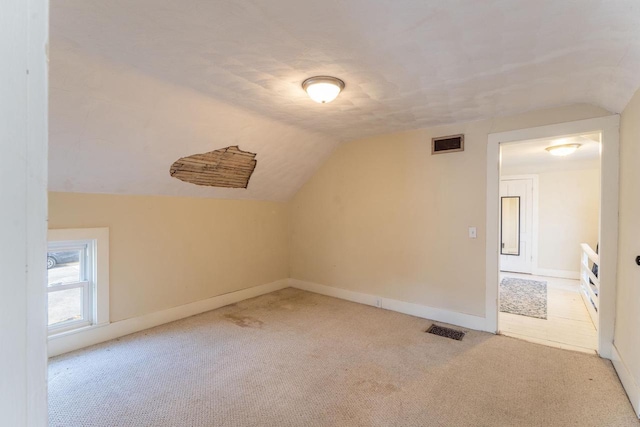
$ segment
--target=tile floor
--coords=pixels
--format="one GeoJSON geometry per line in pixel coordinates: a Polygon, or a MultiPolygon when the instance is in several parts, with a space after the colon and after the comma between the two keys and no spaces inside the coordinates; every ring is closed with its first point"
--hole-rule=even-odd
{"type": "Polygon", "coordinates": [[[500,281],[504,277],[513,277],[547,282],[548,298],[548,308],[547,319],[540,319],[506,313],[499,313],[499,330],[500,334],[554,347],[589,353],[596,353],[597,345],[597,332],[595,328],[579,293],[579,280],[545,277],[523,274],[500,272],[500,281]]]}

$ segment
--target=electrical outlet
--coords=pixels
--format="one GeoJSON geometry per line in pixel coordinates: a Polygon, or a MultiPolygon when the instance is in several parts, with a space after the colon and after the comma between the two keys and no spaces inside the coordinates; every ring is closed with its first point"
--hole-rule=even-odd
{"type": "Polygon", "coordinates": [[[475,227],[469,227],[468,232],[469,238],[473,239],[477,238],[477,228],[475,227]]]}

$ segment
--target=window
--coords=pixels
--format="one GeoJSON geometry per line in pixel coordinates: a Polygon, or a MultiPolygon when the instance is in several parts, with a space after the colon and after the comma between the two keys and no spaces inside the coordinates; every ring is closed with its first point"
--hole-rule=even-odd
{"type": "Polygon", "coordinates": [[[48,327],[50,336],[108,323],[108,228],[82,229],[49,230],[49,238],[47,258],[48,279],[47,283],[48,303],[48,327]]]}
{"type": "Polygon", "coordinates": [[[93,282],[94,252],[95,240],[85,241],[53,242],[49,243],[47,257],[48,279],[47,289],[48,293],[48,325],[51,332],[59,331],[88,326],[93,323],[92,295],[94,286],[93,282]]]}

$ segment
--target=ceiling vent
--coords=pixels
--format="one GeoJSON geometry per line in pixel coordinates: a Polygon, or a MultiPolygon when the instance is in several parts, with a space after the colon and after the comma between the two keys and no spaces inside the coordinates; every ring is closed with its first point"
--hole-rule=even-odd
{"type": "Polygon", "coordinates": [[[432,138],[432,154],[435,154],[451,152],[457,152],[464,151],[464,134],[460,134],[456,135],[442,137],[432,138]]]}
{"type": "Polygon", "coordinates": [[[169,172],[172,177],[197,185],[232,188],[247,188],[249,180],[256,166],[255,153],[248,152],[240,150],[238,146],[231,146],[213,151],[181,158],[172,164],[169,172]]]}

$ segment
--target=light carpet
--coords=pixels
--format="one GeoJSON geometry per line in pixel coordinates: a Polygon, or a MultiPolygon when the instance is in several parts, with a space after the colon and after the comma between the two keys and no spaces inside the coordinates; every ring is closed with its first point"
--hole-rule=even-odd
{"type": "Polygon", "coordinates": [[[507,313],[543,319],[547,319],[547,281],[537,281],[518,278],[504,277],[500,283],[500,311],[507,313]]]}
{"type": "Polygon", "coordinates": [[[504,426],[640,426],[609,361],[595,357],[470,330],[461,342],[425,333],[432,321],[289,288],[51,359],[49,370],[50,426],[504,426]]]}

